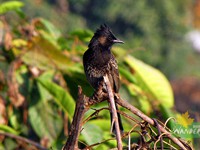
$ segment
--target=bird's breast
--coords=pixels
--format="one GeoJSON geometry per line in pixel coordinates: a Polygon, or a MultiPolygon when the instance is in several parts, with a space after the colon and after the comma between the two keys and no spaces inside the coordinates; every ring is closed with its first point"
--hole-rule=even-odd
{"type": "Polygon", "coordinates": [[[110,63],[112,58],[112,54],[111,54],[110,50],[103,50],[99,48],[97,48],[94,50],[88,49],[90,50],[86,51],[84,59],[85,61],[84,60],[85,66],[84,64],[85,70],[85,71],[89,77],[99,78],[104,76],[109,70],[111,67],[110,68],[110,63]]]}
{"type": "Polygon", "coordinates": [[[108,69],[108,65],[101,66],[95,65],[95,66],[91,64],[89,66],[88,64],[87,71],[89,76],[92,77],[99,78],[105,75],[108,69]]]}

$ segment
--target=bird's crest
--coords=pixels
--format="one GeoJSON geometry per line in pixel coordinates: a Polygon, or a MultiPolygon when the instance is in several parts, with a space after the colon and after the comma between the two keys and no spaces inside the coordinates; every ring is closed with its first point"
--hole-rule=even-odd
{"type": "Polygon", "coordinates": [[[105,45],[105,44],[108,40],[109,38],[112,42],[113,39],[117,39],[116,38],[109,27],[105,24],[102,24],[96,31],[91,41],[90,42],[89,47],[96,44],[95,43],[97,40],[100,44],[105,45]]]}
{"type": "Polygon", "coordinates": [[[94,36],[98,37],[103,36],[113,36],[114,38],[114,36],[111,30],[106,24],[103,24],[100,26],[101,27],[97,29],[94,35],[94,36]]]}

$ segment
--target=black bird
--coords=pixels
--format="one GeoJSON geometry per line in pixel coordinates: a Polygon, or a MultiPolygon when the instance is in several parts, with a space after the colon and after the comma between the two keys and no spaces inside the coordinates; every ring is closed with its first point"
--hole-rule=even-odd
{"type": "MultiPolygon", "coordinates": [[[[105,25],[101,25],[99,29],[97,29],[88,46],[88,50],[84,53],[83,58],[84,72],[85,70],[86,77],[88,81],[95,90],[98,90],[99,86],[99,84],[103,81],[103,77],[107,74],[111,85],[113,90],[113,92],[117,93],[119,92],[120,84],[118,66],[114,56],[111,51],[111,48],[114,43],[124,43],[124,42],[116,38],[109,27],[108,26],[104,24],[105,25]]],[[[119,113],[118,112],[118,117],[119,125],[121,132],[123,132],[123,128],[121,118],[119,113]]],[[[113,132],[115,135],[115,125],[113,125],[113,132]]],[[[112,113],[111,115],[111,123],[112,121],[112,113]]],[[[117,106],[116,104],[116,109],[118,109],[117,106]]]]}

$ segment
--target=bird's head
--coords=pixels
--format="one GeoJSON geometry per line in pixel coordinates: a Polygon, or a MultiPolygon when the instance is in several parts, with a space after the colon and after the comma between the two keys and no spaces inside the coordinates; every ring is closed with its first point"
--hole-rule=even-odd
{"type": "Polygon", "coordinates": [[[115,43],[124,43],[124,42],[116,38],[109,27],[105,24],[103,25],[101,25],[100,28],[97,29],[89,44],[89,47],[100,46],[104,47],[108,47],[108,48],[112,46],[115,43]]]}

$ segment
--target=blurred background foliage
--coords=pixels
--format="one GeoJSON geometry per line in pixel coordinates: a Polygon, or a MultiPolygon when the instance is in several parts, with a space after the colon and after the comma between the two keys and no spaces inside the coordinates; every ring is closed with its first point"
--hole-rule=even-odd
{"type": "MultiPolygon", "coordinates": [[[[127,0],[104,0],[100,1],[96,0],[26,0],[16,1],[0,0],[0,131],[2,131],[25,137],[38,142],[46,148],[60,149],[66,140],[68,133],[68,128],[72,120],[77,94],[77,86],[81,85],[85,94],[89,96],[93,94],[93,90],[87,82],[83,71],[82,60],[82,56],[93,33],[100,24],[105,23],[111,27],[116,36],[125,41],[125,45],[113,47],[113,51],[118,61],[121,79],[121,86],[120,93],[124,99],[140,109],[148,115],[163,121],[170,117],[174,117],[188,110],[197,121],[199,121],[200,95],[200,65],[199,52],[193,48],[192,43],[187,40],[187,34],[191,31],[198,30],[200,26],[200,0],[168,0],[164,1],[148,0],[129,1],[127,0]]],[[[110,129],[109,113],[105,110],[97,116],[85,124],[80,139],[82,146],[93,144],[112,137],[109,131],[110,129]]],[[[0,149],[15,149],[20,148],[29,149],[30,145],[23,144],[11,138],[0,136],[0,149]]],[[[115,141],[109,141],[94,148],[96,149],[107,149],[116,145],[115,141]]],[[[125,127],[125,131],[129,131],[134,124],[123,117],[123,123],[125,127]]],[[[93,107],[95,109],[107,107],[107,103],[103,103],[93,107]]],[[[87,112],[86,117],[95,111],[91,110],[87,112]]],[[[139,137],[135,133],[132,137],[139,137]]],[[[173,126],[173,122],[169,125],[173,126]]]]}

